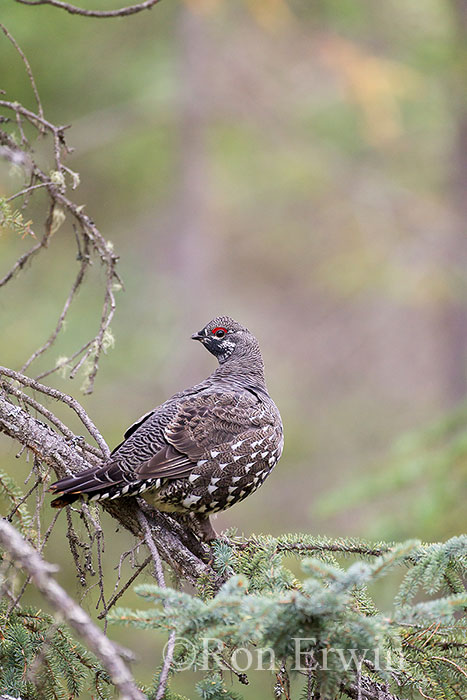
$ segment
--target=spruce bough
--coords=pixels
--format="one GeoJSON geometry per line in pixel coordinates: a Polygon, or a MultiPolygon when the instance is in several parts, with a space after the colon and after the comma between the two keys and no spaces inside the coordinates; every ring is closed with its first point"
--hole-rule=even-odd
{"type": "Polygon", "coordinates": [[[454,537],[443,544],[423,545],[415,541],[394,545],[380,543],[373,545],[357,540],[334,541],[302,534],[277,538],[256,537],[243,544],[219,540],[214,545],[214,567],[226,580],[218,591],[209,580],[202,581],[196,594],[142,584],[135,589],[151,606],[140,610],[116,609],[109,615],[113,622],[148,629],[174,631],[179,642],[172,671],[189,668],[204,671],[204,679],[196,687],[201,698],[241,697],[241,685],[235,686],[230,681],[233,672],[241,682],[246,683],[249,670],[244,668],[250,659],[252,669],[258,668],[258,655],[264,673],[273,673],[275,697],[334,698],[418,698],[425,697],[437,700],[458,700],[467,696],[466,629],[462,616],[467,606],[467,594],[462,580],[467,575],[467,536],[454,537]],[[390,609],[386,613],[378,609],[369,592],[374,582],[391,574],[396,569],[404,575],[390,609]],[[294,575],[284,564],[284,557],[292,552],[302,558],[300,575],[294,575]],[[343,561],[355,553],[361,556],[355,561],[343,561]]]}

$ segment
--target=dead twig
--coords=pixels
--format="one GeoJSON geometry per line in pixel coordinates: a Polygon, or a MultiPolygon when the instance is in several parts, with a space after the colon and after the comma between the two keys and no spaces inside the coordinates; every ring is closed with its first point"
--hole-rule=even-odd
{"type": "Polygon", "coordinates": [[[102,457],[107,458],[110,453],[109,447],[95,425],[91,420],[86,412],[76,399],[58,390],[39,383],[35,380],[20,373],[5,367],[0,367],[0,374],[8,377],[16,381],[25,386],[59,401],[70,407],[78,416],[89,433],[94,439],[100,448],[102,457]]]}
{"type": "Polygon", "coordinates": [[[148,557],[140,564],[132,575],[124,585],[120,589],[116,594],[111,597],[107,603],[105,610],[98,615],[98,619],[104,619],[109,611],[126,591],[139,575],[146,567],[152,559],[152,555],[148,555],[148,557]]]}
{"type": "Polygon", "coordinates": [[[42,106],[40,98],[35,81],[29,62],[27,58],[14,38],[3,24],[0,23],[0,27],[3,32],[8,39],[12,44],[21,58],[23,62],[31,84],[37,104],[38,109],[40,117],[44,120],[44,115],[42,106]]]}
{"type": "MultiPolygon", "coordinates": [[[[80,268],[74,281],[59,318],[55,329],[44,344],[35,351],[31,355],[21,368],[21,372],[23,372],[54,343],[63,326],[71,304],[79,289],[83,281],[87,269],[90,264],[88,250],[86,249],[85,254],[82,257],[80,268]]],[[[86,238],[86,248],[88,247],[88,242],[86,238]]]]}
{"type": "Polygon", "coordinates": [[[71,14],[83,16],[87,17],[102,18],[120,17],[129,16],[151,8],[161,0],[146,0],[141,3],[119,9],[106,11],[96,10],[88,10],[80,8],[60,0],[16,0],[18,3],[28,5],[50,5],[62,9],[71,14]]]}
{"type": "MultiPolygon", "coordinates": [[[[11,383],[4,382],[0,385],[6,393],[14,396],[20,400],[24,405],[28,405],[38,413],[42,415],[63,434],[66,438],[74,443],[87,453],[86,458],[91,460],[95,457],[102,458],[102,451],[88,444],[85,440],[78,437],[58,418],[54,414],[35,399],[18,389],[11,383]]],[[[20,453],[16,456],[20,457],[20,453]]]]}
{"type": "Polygon", "coordinates": [[[12,279],[16,272],[23,269],[27,262],[42,249],[47,247],[50,234],[47,230],[40,241],[30,248],[31,249],[18,258],[13,266],[5,276],[0,281],[0,287],[2,287],[12,279]]]}
{"type": "Polygon", "coordinates": [[[62,163],[62,157],[73,150],[66,144],[64,133],[66,126],[56,126],[44,117],[42,111],[36,113],[15,102],[0,99],[0,107],[13,112],[21,138],[21,146],[4,130],[0,130],[0,156],[23,169],[27,174],[30,183],[21,190],[7,199],[11,200],[20,195],[28,195],[40,188],[46,191],[50,202],[49,212],[45,225],[45,232],[41,240],[19,258],[7,274],[0,281],[0,286],[5,285],[35,255],[48,246],[53,233],[61,224],[66,215],[70,215],[78,242],[78,255],[81,265],[67,298],[54,330],[44,344],[34,351],[22,366],[22,372],[51,348],[61,331],[73,301],[83,281],[86,270],[92,263],[93,256],[98,258],[106,269],[104,298],[99,326],[94,336],[69,358],[42,372],[38,379],[57,371],[71,360],[78,359],[70,374],[71,379],[88,359],[92,358],[86,385],[86,393],[92,393],[101,357],[110,341],[109,329],[115,310],[115,289],[124,286],[115,268],[119,257],[114,254],[112,244],[105,240],[90,217],[83,212],[83,207],[72,202],[65,194],[67,178],[71,176],[73,190],[79,183],[78,175],[62,163]],[[41,132],[52,135],[56,171],[48,174],[36,162],[33,149],[26,137],[23,127],[23,120],[41,132]]]}
{"type": "MultiPolygon", "coordinates": [[[[154,541],[150,526],[143,512],[139,511],[137,515],[143,532],[146,544],[150,552],[153,561],[156,579],[160,588],[166,588],[165,580],[160,556],[156,545],[154,541]]],[[[165,693],[169,673],[173,658],[175,643],[175,629],[170,632],[159,680],[156,695],[156,700],[162,700],[165,693]]],[[[164,608],[169,606],[164,601],[164,608]]]]}

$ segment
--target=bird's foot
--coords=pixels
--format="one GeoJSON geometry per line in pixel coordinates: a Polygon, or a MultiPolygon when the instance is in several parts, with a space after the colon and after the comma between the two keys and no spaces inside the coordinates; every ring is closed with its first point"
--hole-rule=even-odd
{"type": "Polygon", "coordinates": [[[193,522],[195,529],[196,533],[200,538],[204,542],[208,544],[213,541],[219,539],[219,536],[214,529],[210,521],[209,516],[202,516],[198,514],[194,514],[193,518],[193,522]]]}

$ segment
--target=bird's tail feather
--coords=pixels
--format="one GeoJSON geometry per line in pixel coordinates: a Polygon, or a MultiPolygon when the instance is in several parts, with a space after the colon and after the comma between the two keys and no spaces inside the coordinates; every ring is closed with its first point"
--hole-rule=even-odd
{"type": "Polygon", "coordinates": [[[109,486],[115,487],[119,485],[115,482],[109,484],[109,480],[100,478],[105,473],[103,469],[101,474],[98,472],[102,471],[91,467],[76,475],[66,477],[54,483],[49,487],[49,491],[60,496],[51,502],[51,507],[60,508],[73,502],[78,499],[80,495],[96,496],[100,492],[104,493],[109,491],[109,486]]]}
{"type": "Polygon", "coordinates": [[[51,507],[56,508],[62,508],[70,504],[79,499],[79,495],[71,494],[67,494],[58,497],[51,501],[51,507]]]}

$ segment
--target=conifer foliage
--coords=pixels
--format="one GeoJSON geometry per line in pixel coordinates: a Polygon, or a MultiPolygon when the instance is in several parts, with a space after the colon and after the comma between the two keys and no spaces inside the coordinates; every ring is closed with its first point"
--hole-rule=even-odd
{"type": "Polygon", "coordinates": [[[233,669],[240,682],[247,683],[248,666],[271,671],[275,678],[275,696],[283,698],[299,697],[301,691],[305,698],[371,697],[430,698],[441,700],[465,698],[467,693],[466,630],[462,615],[467,607],[467,593],[462,582],[467,572],[467,536],[455,537],[443,544],[422,545],[414,541],[396,545],[370,544],[353,540],[337,542],[305,535],[278,538],[262,537],[240,544],[219,541],[214,545],[215,567],[226,579],[220,590],[214,590],[209,580],[203,581],[196,595],[152,585],[140,585],[135,590],[152,606],[139,610],[117,609],[111,613],[112,621],[145,629],[174,630],[178,643],[178,652],[173,667],[205,670],[205,679],[196,687],[201,698],[241,697],[241,691],[223,683],[222,675],[228,679],[233,669]],[[391,574],[397,568],[404,574],[389,612],[378,610],[368,590],[374,582],[391,574]],[[301,557],[301,575],[296,577],[284,564],[285,555],[291,552],[301,557]],[[296,684],[298,679],[303,687],[296,696],[290,693],[289,682],[296,684]],[[349,564],[341,558],[356,553],[364,556],[349,564]]]}
{"type": "Polygon", "coordinates": [[[78,697],[85,691],[90,692],[97,700],[111,697],[112,689],[108,675],[94,656],[73,638],[65,627],[57,624],[52,617],[32,607],[15,607],[11,610],[6,601],[0,603],[0,627],[2,631],[0,638],[0,687],[2,691],[15,698],[19,697],[34,700],[62,699],[78,697]]]}

